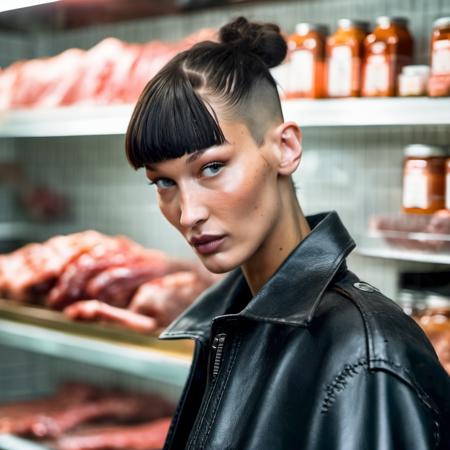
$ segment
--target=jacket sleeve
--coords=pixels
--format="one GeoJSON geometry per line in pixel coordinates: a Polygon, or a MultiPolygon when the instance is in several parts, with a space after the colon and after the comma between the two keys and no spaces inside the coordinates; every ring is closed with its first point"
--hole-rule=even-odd
{"type": "Polygon", "coordinates": [[[414,389],[395,375],[380,370],[372,371],[365,369],[345,380],[336,392],[328,392],[331,396],[322,408],[320,415],[320,425],[317,429],[317,449],[326,450],[426,450],[446,448],[444,443],[439,444],[439,428],[435,414],[432,410],[414,389]]]}

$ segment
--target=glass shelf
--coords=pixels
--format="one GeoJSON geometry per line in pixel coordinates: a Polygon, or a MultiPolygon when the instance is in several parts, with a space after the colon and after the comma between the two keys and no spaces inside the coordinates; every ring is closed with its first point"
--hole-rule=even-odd
{"type": "Polygon", "coordinates": [[[186,380],[192,359],[193,341],[159,341],[156,336],[142,335],[122,327],[106,324],[94,324],[73,322],[62,313],[35,306],[22,305],[10,300],[0,300],[0,344],[47,355],[59,357],[133,374],[172,386],[180,392],[186,380]]]}
{"type": "MultiPolygon", "coordinates": [[[[286,120],[294,120],[302,127],[378,126],[450,124],[450,98],[363,98],[310,100],[304,99],[283,101],[282,105],[286,120]]],[[[23,137],[111,135],[125,135],[134,105],[84,105],[64,107],[52,109],[28,109],[0,112],[0,137],[23,137]]]]}
{"type": "Polygon", "coordinates": [[[369,230],[367,234],[359,237],[356,253],[360,255],[388,259],[450,265],[450,215],[440,213],[431,215],[393,214],[381,214],[372,217],[369,223],[369,230]]]}

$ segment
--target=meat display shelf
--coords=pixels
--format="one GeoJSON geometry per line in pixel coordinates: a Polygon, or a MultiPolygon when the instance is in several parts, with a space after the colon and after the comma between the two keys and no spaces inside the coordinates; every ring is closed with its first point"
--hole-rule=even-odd
{"type": "Polygon", "coordinates": [[[49,447],[12,435],[8,434],[0,435],[0,450],[50,450],[49,447]]]}
{"type": "Polygon", "coordinates": [[[359,255],[378,258],[405,261],[439,264],[450,265],[450,253],[436,253],[420,251],[406,250],[384,247],[358,246],[355,251],[359,255]]]}
{"type": "MultiPolygon", "coordinates": [[[[286,119],[297,121],[301,127],[379,126],[384,125],[411,125],[450,124],[450,98],[430,98],[423,97],[419,98],[364,98],[309,100],[290,100],[282,102],[286,119]]],[[[120,135],[125,134],[134,106],[131,105],[87,106],[83,105],[51,109],[39,109],[19,110],[0,113],[0,137],[27,137],[99,135],[120,135]]]]}
{"type": "Polygon", "coordinates": [[[366,234],[362,234],[357,237],[357,246],[355,252],[359,255],[378,258],[403,261],[450,265],[450,235],[443,232],[439,234],[425,231],[434,220],[435,229],[442,230],[448,229],[448,216],[432,215],[381,214],[371,219],[376,219],[366,234]],[[376,222],[384,221],[384,226],[404,226],[406,218],[411,231],[405,231],[393,229],[376,229],[376,222]],[[439,223],[435,220],[443,218],[439,223]],[[415,227],[416,231],[412,231],[415,227]]]}
{"type": "Polygon", "coordinates": [[[175,394],[180,393],[187,377],[192,358],[193,346],[192,341],[160,341],[154,336],[141,335],[131,330],[112,325],[81,323],[71,321],[61,313],[38,307],[19,305],[15,302],[0,299],[0,344],[48,355],[55,356],[133,374],[174,387],[175,394]]]}
{"type": "Polygon", "coordinates": [[[356,126],[371,126],[422,125],[435,125],[439,124],[450,125],[450,98],[435,98],[420,97],[416,98],[358,98],[311,100],[292,100],[283,102],[283,109],[286,119],[296,121],[302,127],[333,127],[356,126]]]}

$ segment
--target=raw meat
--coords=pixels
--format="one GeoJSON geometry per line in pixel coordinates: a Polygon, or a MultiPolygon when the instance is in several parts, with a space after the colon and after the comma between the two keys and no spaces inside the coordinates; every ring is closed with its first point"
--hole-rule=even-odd
{"type": "Polygon", "coordinates": [[[112,306],[97,300],[79,301],[68,307],[63,312],[73,320],[113,322],[142,333],[148,333],[168,325],[206,289],[223,276],[210,273],[199,265],[192,265],[193,270],[172,273],[145,283],[140,286],[133,297],[127,309],[112,306]]]}
{"type": "Polygon", "coordinates": [[[195,272],[178,272],[146,283],[139,287],[132,300],[128,308],[132,311],[154,317],[158,322],[159,327],[163,327],[168,325],[200,295],[205,289],[209,287],[212,283],[200,276],[195,272]]]}
{"type": "Polygon", "coordinates": [[[29,401],[3,405],[0,406],[0,433],[30,434],[33,425],[39,417],[45,414],[66,409],[94,399],[99,395],[99,390],[93,386],[79,383],[67,383],[62,386],[55,395],[42,399],[37,399],[29,401]]]}
{"type": "Polygon", "coordinates": [[[144,45],[140,54],[130,72],[129,77],[129,82],[124,86],[124,90],[122,94],[123,101],[128,102],[133,102],[137,100],[140,94],[150,79],[173,57],[177,54],[188,49],[199,42],[207,40],[217,40],[217,34],[215,30],[211,29],[201,29],[201,30],[186,37],[177,43],[166,43],[158,41],[152,41],[144,45]]]}
{"type": "Polygon", "coordinates": [[[86,301],[79,301],[65,308],[64,313],[70,318],[74,320],[108,322],[117,323],[135,331],[146,334],[153,332],[158,326],[157,319],[136,313],[129,310],[112,306],[97,300],[88,300],[86,301]]]}
{"type": "Polygon", "coordinates": [[[88,430],[60,438],[55,444],[56,450],[154,450],[162,448],[170,426],[171,418],[167,417],[143,424],[130,426],[125,426],[105,427],[88,430]]]}
{"type": "Polygon", "coordinates": [[[146,420],[152,420],[156,418],[174,413],[174,406],[166,401],[153,395],[117,393],[118,394],[107,394],[98,399],[81,403],[65,409],[42,414],[37,417],[30,428],[29,434],[39,438],[52,438],[60,436],[66,431],[74,428],[82,424],[90,423],[101,420],[106,420],[124,423],[146,420]]]}
{"type": "Polygon", "coordinates": [[[85,385],[67,385],[54,396],[49,398],[0,407],[0,432],[40,438],[49,438],[58,437],[64,432],[80,425],[105,420],[114,421],[114,423],[123,423],[152,420],[162,416],[167,416],[173,414],[175,408],[173,404],[157,395],[142,393],[134,393],[112,392],[85,385]]]}
{"type": "Polygon", "coordinates": [[[86,287],[87,299],[97,299],[119,307],[127,307],[133,295],[138,287],[142,284],[148,281],[180,270],[182,266],[180,263],[168,260],[156,260],[151,258],[148,260],[141,260],[133,261],[123,266],[108,268],[95,277],[90,280],[86,287]]]}
{"type": "Polygon", "coordinates": [[[416,250],[441,252],[450,251],[450,212],[445,210],[441,210],[431,214],[405,214],[379,215],[372,217],[370,224],[370,228],[379,232],[386,241],[394,247],[416,250]],[[420,238],[409,235],[412,233],[421,233],[420,238]]]}
{"type": "Polygon", "coordinates": [[[20,301],[40,301],[56,281],[69,263],[83,253],[88,251],[105,239],[112,239],[94,231],[87,231],[64,236],[58,236],[50,239],[42,244],[29,244],[10,254],[0,256],[0,293],[8,298],[20,301]]]}
{"type": "Polygon", "coordinates": [[[91,279],[106,269],[131,263],[135,261],[146,261],[150,264],[164,264],[168,262],[168,258],[164,253],[154,250],[147,250],[135,243],[124,237],[117,237],[105,240],[94,247],[89,251],[81,255],[68,264],[52,289],[48,294],[46,304],[51,307],[57,309],[61,309],[79,299],[87,298],[86,286],[90,279],[91,279]]]}
{"type": "Polygon", "coordinates": [[[28,107],[51,107],[75,104],[109,104],[119,102],[135,102],[148,81],[176,54],[203,40],[211,40],[216,38],[214,30],[204,29],[185,38],[176,43],[165,43],[154,41],[144,44],[129,44],[114,38],[106,38],[87,51],[73,48],[67,50],[56,56],[17,62],[0,71],[0,110],[28,107]]]}
{"type": "Polygon", "coordinates": [[[81,65],[84,52],[79,49],[69,49],[54,57],[48,58],[42,58],[26,61],[19,67],[17,77],[10,101],[10,108],[33,107],[52,107],[63,103],[63,100],[74,84],[76,85],[81,73],[81,65]]]}

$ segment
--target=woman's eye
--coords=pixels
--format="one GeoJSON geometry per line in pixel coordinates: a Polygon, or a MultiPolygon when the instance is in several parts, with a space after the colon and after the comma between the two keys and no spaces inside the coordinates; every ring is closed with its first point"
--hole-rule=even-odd
{"type": "Polygon", "coordinates": [[[150,181],[149,184],[151,185],[155,185],[159,188],[162,189],[166,189],[174,185],[173,181],[169,179],[165,178],[159,178],[154,181],[150,181]]]}
{"type": "Polygon", "coordinates": [[[202,168],[202,172],[205,176],[210,177],[211,177],[215,175],[220,172],[220,171],[224,165],[223,163],[218,162],[214,162],[207,165],[202,168]]]}

